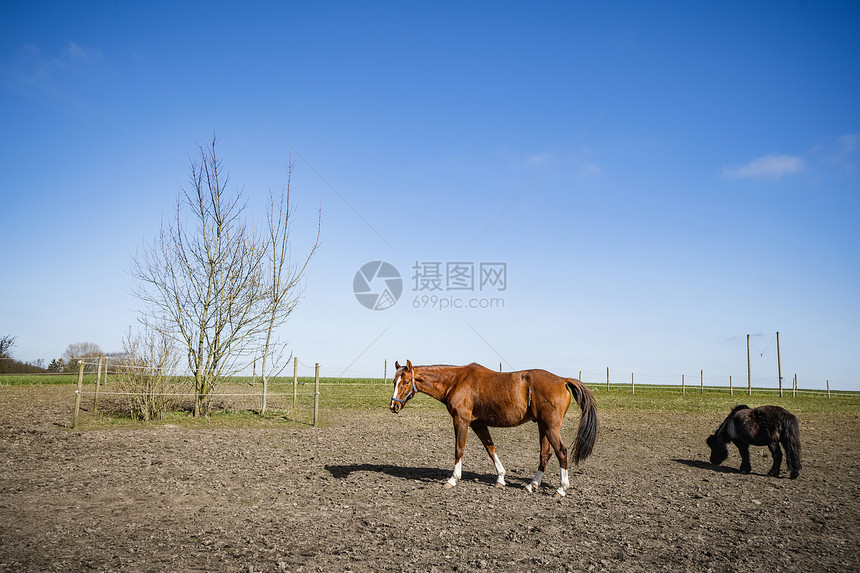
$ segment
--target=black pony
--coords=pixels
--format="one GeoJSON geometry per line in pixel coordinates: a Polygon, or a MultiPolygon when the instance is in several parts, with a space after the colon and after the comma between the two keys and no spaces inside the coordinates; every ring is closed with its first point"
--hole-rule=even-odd
{"type": "Polygon", "coordinates": [[[742,459],[740,473],[749,474],[751,470],[749,451],[749,445],[768,446],[773,458],[773,465],[768,475],[778,477],[783,456],[780,445],[784,447],[791,479],[797,478],[801,467],[801,447],[799,437],[799,424],[797,418],[782,407],[769,405],[757,407],[753,409],[745,405],[738,405],[731,412],[714,434],[708,437],[706,443],[711,448],[710,462],[715,465],[722,463],[728,456],[727,442],[734,442],[738,449],[742,459]]]}

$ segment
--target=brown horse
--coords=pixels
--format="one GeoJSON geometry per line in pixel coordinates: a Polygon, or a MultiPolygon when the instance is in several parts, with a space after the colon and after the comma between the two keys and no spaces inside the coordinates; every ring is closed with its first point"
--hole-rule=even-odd
{"type": "Polygon", "coordinates": [[[561,484],[557,491],[557,495],[564,496],[569,484],[567,449],[561,438],[561,424],[570,404],[572,394],[581,408],[582,414],[572,456],[574,464],[578,464],[591,454],[597,435],[598,424],[595,399],[589,389],[579,380],[562,378],[544,370],[526,370],[506,373],[496,372],[475,363],[465,366],[434,365],[413,367],[410,360],[403,366],[395,362],[394,393],[390,403],[392,413],[398,413],[417,392],[422,392],[444,403],[453,419],[455,438],[454,472],[444,486],[454,487],[462,475],[462,462],[468,429],[472,428],[482,442],[498,473],[497,487],[504,487],[505,470],[498,457],[487,427],[513,427],[528,421],[537,422],[540,436],[540,457],[537,473],[526,489],[532,493],[540,484],[553,448],[561,468],[561,484]]]}

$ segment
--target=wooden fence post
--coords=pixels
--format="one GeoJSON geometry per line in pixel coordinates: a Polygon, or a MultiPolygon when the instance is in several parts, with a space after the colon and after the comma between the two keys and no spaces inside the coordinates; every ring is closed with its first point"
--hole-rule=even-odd
{"type": "Polygon", "coordinates": [[[75,405],[73,419],[72,429],[77,429],[79,411],[80,407],[84,366],[83,360],[79,360],[79,374],[77,384],[77,388],[75,394],[75,405]]]}
{"type": "Polygon", "coordinates": [[[384,376],[383,381],[384,383],[387,382],[387,359],[385,359],[384,362],[384,376]]]}
{"type": "Polygon", "coordinates": [[[780,344],[779,335],[779,331],[777,331],[776,334],[777,351],[778,367],[779,394],[780,397],[783,397],[783,389],[781,369],[780,344]]]}
{"type": "Polygon", "coordinates": [[[796,397],[797,393],[797,377],[796,373],[795,373],[793,381],[793,397],[796,397]]]}
{"type": "Polygon", "coordinates": [[[314,395],[313,424],[313,426],[317,426],[318,420],[319,398],[319,363],[315,363],[315,372],[314,395]]]}
{"type": "Polygon", "coordinates": [[[700,370],[700,394],[703,394],[703,370],[700,370]]]}
{"type": "Polygon", "coordinates": [[[831,397],[830,387],[829,384],[829,380],[826,380],[827,394],[828,399],[832,398],[831,397]]]}
{"type": "Polygon", "coordinates": [[[751,335],[747,334],[747,344],[748,378],[748,395],[751,395],[751,372],[750,349],[750,336],[751,335]]]}
{"type": "Polygon", "coordinates": [[[103,357],[100,354],[98,362],[97,375],[95,392],[93,410],[95,412],[97,412],[98,404],[99,390],[101,381],[104,355],[103,357]]]}
{"type": "Polygon", "coordinates": [[[631,382],[632,394],[635,395],[635,388],[634,373],[631,373],[631,382]]]}
{"type": "Polygon", "coordinates": [[[682,391],[682,396],[685,395],[685,376],[686,375],[682,374],[682,385],[681,383],[682,391]]]}
{"type": "Polygon", "coordinates": [[[609,390],[609,386],[610,376],[609,367],[607,367],[606,370],[606,380],[607,390],[609,390]]]}
{"type": "Polygon", "coordinates": [[[730,374],[729,380],[730,396],[733,396],[733,388],[732,381],[732,377],[730,374]]]}
{"type": "Polygon", "coordinates": [[[296,356],[294,356],[294,366],[293,389],[293,410],[295,410],[297,405],[297,372],[298,360],[296,356]]]}

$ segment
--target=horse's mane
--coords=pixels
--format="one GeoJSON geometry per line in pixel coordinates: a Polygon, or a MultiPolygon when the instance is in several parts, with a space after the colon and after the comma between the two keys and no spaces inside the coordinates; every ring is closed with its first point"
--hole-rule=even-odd
{"type": "Polygon", "coordinates": [[[720,425],[714,434],[714,435],[718,435],[722,433],[728,422],[737,412],[741,410],[750,409],[748,405],[736,405],[729,414],[720,425]]]}

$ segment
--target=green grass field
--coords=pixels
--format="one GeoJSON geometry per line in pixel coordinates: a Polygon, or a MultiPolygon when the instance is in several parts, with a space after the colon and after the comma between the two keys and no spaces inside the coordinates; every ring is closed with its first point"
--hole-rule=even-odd
{"type": "MultiPolygon", "coordinates": [[[[687,388],[683,395],[680,387],[637,385],[634,394],[629,385],[589,384],[597,399],[599,410],[639,410],[653,412],[691,412],[726,413],[737,404],[756,406],[766,404],[780,405],[797,414],[825,412],[860,415],[860,392],[832,392],[830,399],[825,392],[799,390],[796,397],[786,390],[781,398],[774,389],[753,388],[750,396],[745,389],[735,389],[732,396],[727,387],[687,388]]],[[[205,420],[196,420],[185,410],[169,414],[163,419],[150,424],[171,423],[192,426],[201,425],[223,427],[266,427],[287,423],[307,424],[312,418],[314,391],[314,378],[299,378],[293,410],[293,379],[279,379],[268,384],[267,415],[260,416],[262,385],[248,378],[232,378],[228,383],[219,383],[212,398],[212,412],[205,420]]],[[[326,411],[358,409],[387,409],[393,388],[390,382],[384,383],[378,379],[322,378],[320,382],[319,408],[321,423],[325,423],[326,411]]],[[[95,394],[95,375],[85,375],[83,401],[87,428],[143,425],[130,419],[121,409],[122,396],[111,393],[117,389],[108,378],[108,384],[99,388],[101,405],[98,412],[91,412],[95,394]]],[[[30,375],[0,376],[0,386],[30,386],[69,385],[70,406],[74,397],[73,387],[77,382],[76,374],[58,375],[30,375]]],[[[409,404],[409,408],[444,408],[440,403],[425,395],[419,393],[409,404]]],[[[573,403],[571,415],[578,409],[573,403]]]]}

